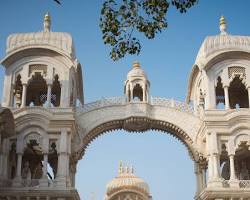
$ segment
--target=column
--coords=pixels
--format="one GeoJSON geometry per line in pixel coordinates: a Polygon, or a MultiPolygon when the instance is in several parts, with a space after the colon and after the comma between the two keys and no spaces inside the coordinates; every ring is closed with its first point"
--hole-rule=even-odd
{"type": "Polygon", "coordinates": [[[232,153],[230,156],[229,154],[230,168],[230,181],[229,179],[230,188],[239,188],[239,182],[236,177],[235,172],[234,157],[234,156],[232,153]]]}
{"type": "Polygon", "coordinates": [[[213,177],[213,168],[212,164],[213,160],[212,162],[212,156],[210,155],[208,155],[208,181],[210,181],[213,177]]]}
{"type": "Polygon", "coordinates": [[[43,177],[47,179],[47,168],[48,158],[48,154],[46,153],[44,154],[43,167],[43,177]]]}
{"type": "Polygon", "coordinates": [[[21,108],[25,107],[26,106],[26,102],[27,90],[27,84],[25,83],[23,83],[22,87],[23,85],[22,96],[21,108]]]}
{"type": "Polygon", "coordinates": [[[229,155],[230,165],[230,180],[235,180],[236,179],[235,172],[234,157],[234,155],[229,155]]]}
{"type": "Polygon", "coordinates": [[[204,165],[202,168],[202,188],[205,188],[206,186],[206,168],[204,165]]]}
{"type": "Polygon", "coordinates": [[[199,165],[198,163],[195,163],[195,168],[196,182],[196,195],[200,195],[199,194],[202,188],[201,187],[201,176],[200,172],[199,165]]]}
{"type": "Polygon", "coordinates": [[[51,95],[52,85],[51,84],[47,84],[47,107],[51,107],[51,95]]]}
{"type": "Polygon", "coordinates": [[[68,158],[67,159],[68,155],[67,141],[68,137],[67,131],[66,129],[62,129],[61,132],[59,148],[58,166],[57,173],[56,181],[57,187],[66,187],[67,177],[67,168],[69,167],[68,158]]]}
{"type": "Polygon", "coordinates": [[[130,98],[131,96],[130,101],[133,101],[133,97],[134,99],[133,94],[133,88],[131,83],[130,88],[130,98]]]}
{"type": "Polygon", "coordinates": [[[43,175],[41,179],[39,181],[39,186],[42,187],[46,187],[50,186],[48,185],[49,181],[48,183],[47,171],[48,155],[47,153],[44,153],[43,158],[44,156],[43,161],[43,175]]]}
{"type": "Polygon", "coordinates": [[[213,169],[214,173],[214,177],[215,179],[219,179],[220,175],[219,176],[218,162],[218,155],[219,154],[215,153],[213,155],[213,165],[214,171],[213,169]]]}
{"type": "Polygon", "coordinates": [[[22,162],[22,158],[23,154],[21,153],[17,153],[17,168],[16,175],[15,179],[21,179],[21,172],[22,162]]]}
{"type": "Polygon", "coordinates": [[[143,89],[143,102],[146,102],[146,96],[145,87],[141,88],[143,89]]]}
{"type": "Polygon", "coordinates": [[[250,87],[248,87],[248,95],[249,107],[250,109],[250,87]]]}
{"type": "Polygon", "coordinates": [[[225,102],[225,109],[230,109],[229,98],[228,90],[228,86],[224,86],[224,90],[225,102]]]}

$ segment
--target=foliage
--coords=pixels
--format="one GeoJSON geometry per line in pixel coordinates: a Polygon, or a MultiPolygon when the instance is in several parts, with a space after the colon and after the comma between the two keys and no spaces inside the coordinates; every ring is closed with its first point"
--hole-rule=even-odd
{"type": "Polygon", "coordinates": [[[103,35],[103,39],[104,43],[111,46],[112,48],[110,55],[113,60],[117,60],[123,57],[127,54],[139,54],[141,50],[141,45],[139,39],[134,35],[140,33],[144,34],[146,38],[151,39],[155,38],[155,35],[160,32],[167,27],[166,14],[168,10],[170,5],[174,6],[182,13],[187,11],[187,10],[198,2],[198,0],[140,0],[105,0],[101,9],[100,26],[103,35]]]}
{"type": "MultiPolygon", "coordinates": [[[[100,23],[100,27],[102,32],[102,36],[104,43],[111,46],[111,50],[110,55],[113,60],[117,60],[123,57],[127,54],[139,54],[141,50],[141,44],[138,38],[138,33],[144,34],[146,38],[151,39],[155,38],[155,35],[160,32],[167,27],[166,13],[171,5],[175,7],[179,12],[183,13],[196,4],[199,0],[104,0],[101,11],[100,23]]],[[[52,0],[61,5],[61,0],[52,0]]]]}

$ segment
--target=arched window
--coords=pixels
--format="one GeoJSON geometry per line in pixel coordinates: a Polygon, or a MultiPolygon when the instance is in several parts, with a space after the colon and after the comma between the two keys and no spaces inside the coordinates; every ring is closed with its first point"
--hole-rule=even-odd
{"type": "Polygon", "coordinates": [[[41,73],[35,73],[32,77],[28,83],[27,90],[27,95],[26,106],[28,106],[31,104],[35,106],[43,106],[43,105],[47,100],[47,86],[46,82],[42,76],[41,73]]]}
{"type": "Polygon", "coordinates": [[[221,77],[218,77],[217,80],[217,85],[215,90],[216,96],[216,108],[221,109],[223,108],[224,110],[225,106],[225,98],[224,91],[221,79],[221,77]]]}
{"type": "Polygon", "coordinates": [[[60,106],[61,89],[61,86],[59,80],[59,76],[56,74],[54,78],[53,84],[52,87],[51,100],[51,104],[52,102],[53,106],[57,107],[60,106]]]}
{"type": "Polygon", "coordinates": [[[141,101],[143,101],[143,91],[142,87],[138,84],[137,83],[133,89],[133,98],[136,99],[137,98],[141,101]]]}
{"type": "Polygon", "coordinates": [[[238,77],[240,76],[236,76],[230,84],[229,89],[229,98],[230,108],[247,108],[249,107],[248,92],[245,86],[242,82],[242,80],[238,77]]]}

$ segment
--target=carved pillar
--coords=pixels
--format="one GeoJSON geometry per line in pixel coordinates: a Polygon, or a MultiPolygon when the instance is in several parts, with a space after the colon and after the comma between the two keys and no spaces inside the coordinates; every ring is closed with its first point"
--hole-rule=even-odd
{"type": "Polygon", "coordinates": [[[143,89],[143,100],[141,101],[146,102],[146,95],[145,86],[141,89],[143,89]]]}
{"type": "Polygon", "coordinates": [[[235,180],[236,179],[235,172],[234,157],[234,155],[229,155],[230,165],[230,180],[235,180]]]}
{"type": "Polygon", "coordinates": [[[68,138],[68,134],[66,129],[62,129],[60,139],[59,152],[58,163],[57,176],[56,180],[58,188],[59,187],[66,187],[67,179],[67,174],[69,166],[68,159],[68,147],[67,149],[68,142],[67,144],[68,138]]]}
{"type": "Polygon", "coordinates": [[[22,161],[23,154],[20,152],[18,152],[17,155],[17,168],[16,175],[15,179],[21,179],[22,161]]]}
{"type": "Polygon", "coordinates": [[[218,166],[219,166],[218,161],[218,155],[219,154],[215,153],[213,155],[213,162],[214,176],[215,179],[219,179],[220,176],[218,166]]]}
{"type": "Polygon", "coordinates": [[[229,156],[230,166],[230,178],[229,183],[231,188],[239,188],[239,182],[236,177],[235,172],[234,158],[234,154],[230,154],[229,156]]]}
{"type": "Polygon", "coordinates": [[[208,182],[211,182],[213,180],[214,176],[213,163],[213,159],[212,155],[208,155],[208,182]]]}
{"type": "Polygon", "coordinates": [[[51,95],[52,85],[51,84],[47,84],[47,107],[51,107],[51,95]]]}
{"type": "Polygon", "coordinates": [[[25,83],[23,83],[22,97],[21,108],[25,107],[26,106],[26,102],[27,90],[27,84],[25,83]]]}
{"type": "Polygon", "coordinates": [[[202,181],[202,176],[200,168],[198,163],[195,162],[195,167],[196,181],[196,195],[199,195],[200,191],[201,193],[202,185],[201,187],[202,181]]]}
{"type": "Polygon", "coordinates": [[[224,86],[224,90],[225,100],[225,109],[230,109],[229,98],[228,90],[228,86],[224,86]]]}
{"type": "Polygon", "coordinates": [[[202,188],[205,188],[206,186],[206,168],[204,168],[206,167],[202,168],[202,178],[203,176],[202,181],[202,188]]]}
{"type": "Polygon", "coordinates": [[[133,101],[133,97],[134,99],[133,94],[133,87],[131,82],[130,87],[130,101],[133,101]]]}

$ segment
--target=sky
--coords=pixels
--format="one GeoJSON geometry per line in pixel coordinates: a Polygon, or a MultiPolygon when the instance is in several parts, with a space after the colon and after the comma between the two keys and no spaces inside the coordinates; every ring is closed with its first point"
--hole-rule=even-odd
{"type": "MultiPolygon", "coordinates": [[[[52,20],[52,31],[71,33],[74,41],[77,57],[82,66],[85,102],[95,101],[104,97],[123,96],[123,86],[126,76],[132,65],[133,61],[138,60],[148,76],[151,83],[150,92],[152,96],[171,98],[184,101],[186,96],[188,77],[199,49],[206,36],[219,34],[219,19],[222,14],[226,17],[229,34],[250,35],[249,17],[250,0],[202,0],[185,14],[181,14],[172,6],[167,13],[168,28],[152,40],[148,40],[141,36],[142,50],[140,56],[128,56],[116,62],[112,61],[109,56],[110,48],[103,44],[99,23],[100,12],[102,0],[62,0],[62,5],[58,6],[51,0],[0,0],[0,58],[4,58],[7,36],[12,33],[21,32],[35,32],[43,30],[43,16],[48,10],[51,14],[52,20]]],[[[122,131],[115,131],[103,135],[91,143],[84,156],[78,163],[76,179],[76,186],[83,200],[98,200],[104,197],[106,184],[117,175],[119,160],[134,166],[136,174],[145,180],[149,185],[154,200],[170,199],[174,200],[193,199],[195,192],[195,180],[193,163],[189,156],[186,148],[178,141],[167,133],[149,131],[143,134],[129,133],[122,131]]],[[[0,67],[0,93],[2,93],[4,68],[0,67]]]]}

